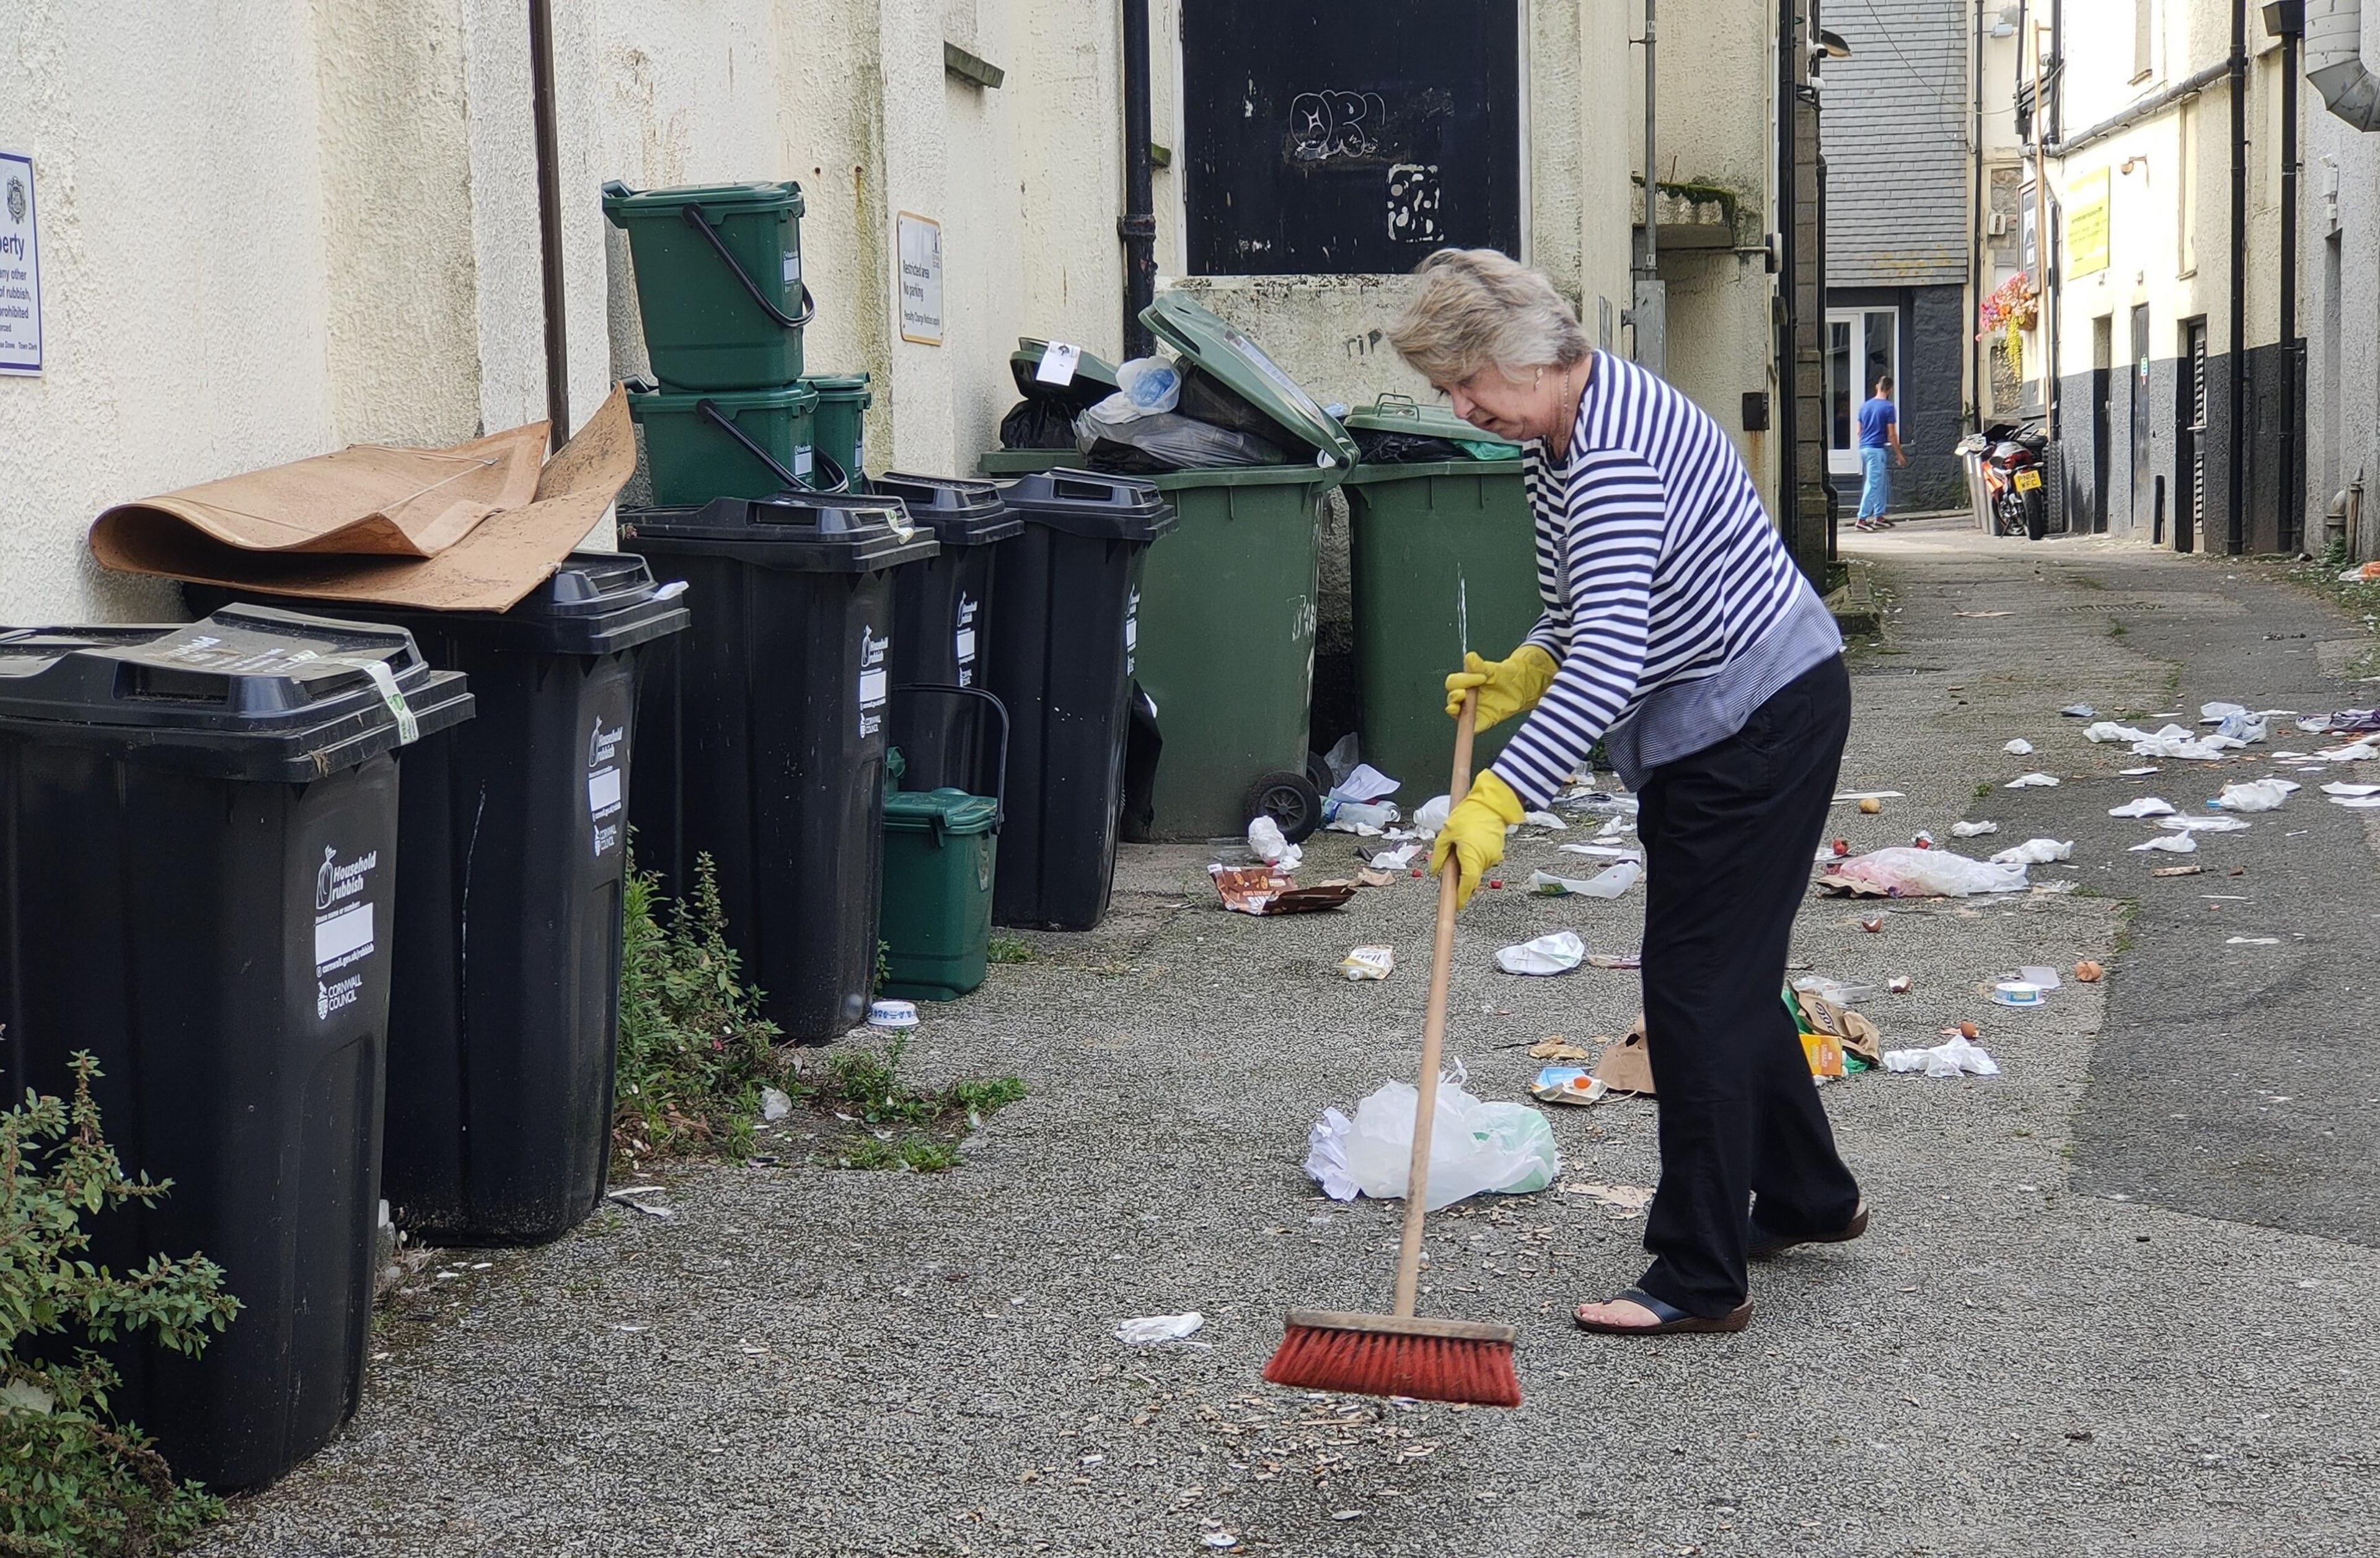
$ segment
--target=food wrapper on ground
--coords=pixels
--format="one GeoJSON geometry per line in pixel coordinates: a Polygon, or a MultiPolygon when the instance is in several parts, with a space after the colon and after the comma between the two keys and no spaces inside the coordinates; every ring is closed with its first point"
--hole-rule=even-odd
{"type": "Polygon", "coordinates": [[[1351,981],[1385,980],[1395,967],[1393,948],[1383,945],[1366,945],[1354,948],[1337,965],[1344,977],[1351,981]]]}
{"type": "Polygon", "coordinates": [[[1849,1054],[1873,1065],[1881,1064],[1880,1031],[1874,1022],[1846,1006],[1813,992],[1788,987],[1788,1006],[1805,1040],[1805,1053],[1811,1050],[1806,1039],[1815,1036],[1833,1041],[1837,1048],[1834,1059],[1837,1069],[1831,1073],[1816,1071],[1817,1056],[1813,1056],[1814,1075],[1842,1075],[1841,1056],[1849,1054]]]}
{"type": "Polygon", "coordinates": [[[1609,1095],[1609,1086],[1594,1077],[1587,1068],[1576,1065],[1549,1065],[1541,1069],[1530,1087],[1531,1094],[1540,1102],[1573,1105],[1590,1105],[1609,1095]]]}
{"type": "Polygon", "coordinates": [[[1560,1034],[1551,1035],[1531,1046],[1527,1053],[1530,1058],[1557,1062],[1581,1061],[1593,1059],[1592,1052],[1572,1042],[1560,1034]]]}
{"type": "Polygon", "coordinates": [[[1641,1013],[1627,1035],[1606,1048],[1594,1067],[1594,1076],[1613,1091],[1653,1097],[1655,1089],[1645,1032],[1645,1019],[1641,1013]]]}
{"type": "Polygon", "coordinates": [[[1565,878],[1540,870],[1534,871],[1530,880],[1530,889],[1543,895],[1555,896],[1576,895],[1605,899],[1617,899],[1643,876],[1643,866],[1633,861],[1624,860],[1609,867],[1591,878],[1565,878]]]}
{"type": "Polygon", "coordinates": [[[1233,868],[1212,865],[1208,869],[1226,909],[1258,916],[1323,911],[1342,907],[1354,895],[1358,886],[1353,881],[1337,881],[1299,887],[1290,876],[1269,866],[1233,868]]]}

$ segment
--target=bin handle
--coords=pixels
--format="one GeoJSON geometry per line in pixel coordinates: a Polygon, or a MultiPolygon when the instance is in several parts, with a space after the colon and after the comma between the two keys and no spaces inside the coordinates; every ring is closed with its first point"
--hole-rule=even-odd
{"type": "Polygon", "coordinates": [[[734,420],[720,410],[712,399],[706,397],[697,402],[697,413],[722,431],[778,476],[788,488],[836,494],[847,491],[849,477],[840,465],[825,453],[813,448],[813,459],[828,478],[823,483],[796,474],[781,464],[770,452],[743,431],[734,420]]]}
{"type": "Polygon", "coordinates": [[[1384,392],[1378,396],[1373,408],[1376,414],[1386,415],[1393,414],[1417,420],[1420,408],[1417,402],[1409,395],[1402,392],[1384,392]]]}
{"type": "Polygon", "coordinates": [[[683,219],[703,236],[722,262],[737,278],[752,300],[780,327],[798,331],[815,318],[815,301],[805,281],[800,283],[801,307],[799,314],[788,315],[772,303],[724,243],[707,218],[707,211],[698,203],[687,203],[680,208],[683,219]]]}
{"type": "Polygon", "coordinates": [[[892,690],[903,693],[929,692],[983,700],[999,716],[1000,738],[997,750],[994,793],[995,809],[993,831],[997,834],[1004,821],[1004,787],[1010,733],[1009,716],[1003,701],[985,688],[951,684],[908,684],[892,690]]]}

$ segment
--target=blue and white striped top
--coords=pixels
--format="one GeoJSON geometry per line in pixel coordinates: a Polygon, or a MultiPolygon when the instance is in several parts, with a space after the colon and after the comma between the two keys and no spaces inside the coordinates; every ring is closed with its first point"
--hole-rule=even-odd
{"type": "Polygon", "coordinates": [[[1525,483],[1535,518],[1537,574],[1547,611],[1528,638],[1554,657],[1559,671],[1541,701],[1496,758],[1492,768],[1531,809],[1542,808],[1583,766],[1598,737],[1626,785],[1638,789],[1650,770],[1732,736],[1771,694],[1842,648],[1837,626],[1779,539],[1745,467],[1719,425],[1676,389],[1643,368],[1597,350],[1573,425],[1566,468],[1550,464],[1541,440],[1524,445],[1525,483]]]}

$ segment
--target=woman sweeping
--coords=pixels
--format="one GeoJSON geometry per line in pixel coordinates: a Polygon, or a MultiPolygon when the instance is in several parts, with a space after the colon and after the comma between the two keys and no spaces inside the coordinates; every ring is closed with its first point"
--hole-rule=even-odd
{"type": "Polygon", "coordinates": [[[1502,857],[1506,827],[1551,801],[1601,740],[1623,781],[1637,793],[1648,891],[1641,963],[1647,1043],[1658,1099],[1662,1171],[1645,1231],[1652,1264],[1635,1287],[1576,1310],[1582,1328],[1626,1334],[1741,1330],[1751,1317],[1746,1264],[1801,1243],[1855,1239],[1868,1221],[1856,1184],[1839,1156],[1791,1020],[1780,1000],[1791,932],[1836,783],[1852,707],[1838,628],[1778,539],[1746,469],[1718,423],[1652,372],[1594,349],[1545,276],[1493,250],[1441,250],[1422,264],[1423,290],[1390,335],[1399,353],[1475,425],[1523,443],[1544,615],[1526,641],[1496,663],[1474,654],[1447,680],[1451,712],[1476,688],[1478,725],[1526,716],[1496,760],[1451,809],[1433,848],[1432,868],[1459,872],[1458,903],[1502,857]]]}

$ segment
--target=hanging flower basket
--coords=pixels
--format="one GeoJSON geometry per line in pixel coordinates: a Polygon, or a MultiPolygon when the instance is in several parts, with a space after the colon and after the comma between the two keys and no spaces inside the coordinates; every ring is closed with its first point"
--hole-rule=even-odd
{"type": "Polygon", "coordinates": [[[2009,278],[1984,299],[1978,309],[1978,341],[1997,331],[2002,335],[2011,371],[2020,380],[2022,376],[2021,334],[2034,327],[2039,319],[2039,298],[2025,274],[2020,273],[2009,278]]]}

